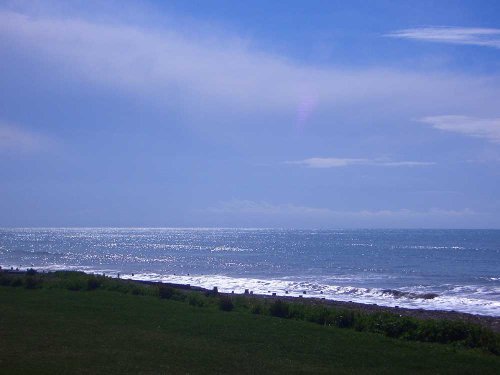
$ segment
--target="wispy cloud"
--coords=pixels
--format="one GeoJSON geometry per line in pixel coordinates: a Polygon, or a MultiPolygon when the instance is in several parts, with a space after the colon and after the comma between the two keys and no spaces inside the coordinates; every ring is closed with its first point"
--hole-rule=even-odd
{"type": "Polygon", "coordinates": [[[296,161],[287,161],[286,164],[298,165],[310,168],[334,168],[360,165],[385,167],[424,166],[434,165],[436,162],[408,161],[393,161],[385,159],[376,159],[354,158],[321,158],[317,157],[296,161]]]}
{"type": "Polygon", "coordinates": [[[460,133],[469,136],[488,139],[490,141],[496,143],[500,143],[500,118],[480,118],[456,115],[444,115],[442,116],[431,116],[420,119],[421,122],[429,124],[435,128],[438,129],[451,132],[460,133]]]}
{"type": "Polygon", "coordinates": [[[470,45],[483,46],[487,47],[500,48],[500,29],[492,28],[476,28],[454,27],[424,27],[420,28],[415,28],[399,30],[386,35],[391,37],[411,39],[423,41],[444,43],[470,45]]]}
{"type": "Polygon", "coordinates": [[[337,66],[319,67],[296,62],[285,57],[254,48],[250,43],[219,32],[196,35],[189,34],[168,23],[161,27],[119,22],[119,11],[115,22],[103,23],[90,18],[62,18],[57,16],[35,15],[0,10],[0,39],[10,41],[9,45],[28,51],[32,60],[42,59],[65,72],[64,78],[110,87],[118,92],[152,99],[163,106],[181,101],[185,106],[196,105],[196,113],[204,111],[222,111],[226,114],[235,112],[288,113],[300,124],[314,117],[314,113],[353,103],[364,105],[367,111],[384,111],[380,105],[370,107],[370,102],[378,103],[391,100],[390,110],[392,115],[400,108],[407,110],[407,103],[412,102],[412,110],[458,103],[469,105],[480,103],[483,107],[496,105],[491,98],[500,93],[494,79],[487,81],[469,76],[432,73],[423,74],[416,72],[377,68],[342,68],[337,66]],[[453,98],[449,98],[448,92],[454,92],[453,98]]]}
{"type": "Polygon", "coordinates": [[[41,151],[47,148],[51,143],[50,139],[46,136],[23,129],[20,127],[0,122],[0,152],[2,151],[26,153],[41,151]]]}
{"type": "Polygon", "coordinates": [[[480,215],[479,213],[467,208],[459,210],[450,210],[435,208],[419,211],[404,209],[389,210],[391,209],[350,211],[334,210],[329,208],[313,207],[291,204],[273,204],[263,201],[258,202],[249,200],[232,200],[217,203],[218,204],[203,211],[215,214],[237,214],[283,216],[305,216],[321,218],[357,218],[361,219],[380,218],[414,218],[437,217],[462,217],[480,215]]]}
{"type": "Polygon", "coordinates": [[[217,214],[247,214],[270,215],[304,215],[323,216],[331,214],[331,210],[324,208],[318,208],[289,204],[276,205],[265,202],[257,202],[249,200],[232,200],[230,201],[219,202],[216,206],[208,208],[204,211],[217,214]]]}

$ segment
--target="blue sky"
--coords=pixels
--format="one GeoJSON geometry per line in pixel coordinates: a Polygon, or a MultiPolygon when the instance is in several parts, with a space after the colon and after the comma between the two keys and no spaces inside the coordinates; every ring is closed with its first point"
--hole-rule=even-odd
{"type": "Polygon", "coordinates": [[[182,1],[116,2],[0,1],[0,226],[176,226],[368,228],[500,228],[500,3],[496,1],[286,1],[182,1]]]}

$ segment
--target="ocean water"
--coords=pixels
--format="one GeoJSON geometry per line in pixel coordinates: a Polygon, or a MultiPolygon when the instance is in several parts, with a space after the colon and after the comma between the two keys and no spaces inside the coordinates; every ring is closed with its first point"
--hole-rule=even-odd
{"type": "Polygon", "coordinates": [[[220,291],[242,293],[246,288],[256,293],[312,297],[413,308],[452,310],[485,315],[500,316],[500,230],[290,230],[268,229],[129,229],[97,228],[57,229],[0,229],[0,266],[24,269],[31,267],[48,270],[67,269],[79,270],[129,278],[190,284],[210,288],[217,286],[220,291]]]}

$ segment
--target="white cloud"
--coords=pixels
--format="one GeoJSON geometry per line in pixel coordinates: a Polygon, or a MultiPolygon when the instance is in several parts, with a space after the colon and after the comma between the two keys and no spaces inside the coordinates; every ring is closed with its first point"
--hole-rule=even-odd
{"type": "Polygon", "coordinates": [[[412,161],[397,161],[393,162],[391,161],[388,161],[384,162],[376,162],[372,165],[383,166],[393,167],[406,166],[411,166],[409,167],[416,166],[428,166],[437,164],[434,162],[430,162],[412,161]]]}
{"type": "Polygon", "coordinates": [[[0,151],[18,152],[25,153],[41,151],[49,146],[51,142],[47,137],[21,128],[20,127],[6,124],[0,122],[0,151]]]}
{"type": "Polygon", "coordinates": [[[434,208],[422,211],[418,211],[406,209],[388,210],[368,210],[352,211],[334,210],[327,208],[313,207],[291,204],[272,204],[264,201],[259,202],[248,200],[230,200],[232,201],[219,202],[216,206],[208,208],[203,211],[208,213],[226,215],[236,214],[266,216],[279,216],[302,217],[306,216],[316,218],[331,219],[335,218],[340,219],[359,219],[384,218],[393,219],[404,218],[408,219],[443,218],[454,218],[475,216],[480,214],[472,210],[467,208],[460,210],[449,210],[434,208]]]}
{"type": "Polygon", "coordinates": [[[460,217],[477,215],[479,214],[472,210],[467,208],[460,210],[447,210],[435,208],[432,208],[426,211],[416,211],[407,209],[391,210],[381,210],[375,211],[365,210],[357,212],[353,212],[343,213],[352,216],[369,217],[384,217],[407,218],[414,218],[437,217],[460,217]]]}
{"type": "Polygon", "coordinates": [[[379,166],[384,167],[416,166],[425,166],[434,165],[434,162],[406,161],[392,161],[384,159],[375,159],[353,158],[321,158],[318,157],[314,158],[310,158],[298,161],[289,161],[284,163],[308,167],[309,168],[333,168],[357,165],[379,166]]]}
{"type": "Polygon", "coordinates": [[[448,43],[453,44],[473,45],[497,48],[500,48],[500,29],[488,28],[475,28],[453,27],[424,27],[420,28],[415,28],[396,31],[387,35],[393,37],[411,39],[432,42],[448,43]]]}
{"type": "Polygon", "coordinates": [[[442,109],[449,105],[492,107],[497,104],[493,99],[500,94],[496,78],[485,80],[467,76],[431,73],[425,74],[392,69],[319,67],[298,63],[281,56],[252,48],[247,42],[216,32],[205,35],[191,35],[168,24],[161,28],[121,23],[119,11],[114,22],[101,23],[91,19],[50,17],[45,15],[31,16],[14,12],[0,11],[0,37],[29,55],[32,60],[48,61],[65,73],[56,75],[56,79],[75,79],[106,86],[118,91],[154,100],[164,106],[177,100],[188,106],[195,106],[196,112],[191,109],[185,113],[198,113],[204,110],[223,112],[228,115],[237,110],[241,113],[269,111],[294,115],[298,124],[313,117],[313,112],[323,111],[353,103],[364,107],[364,111],[387,111],[393,115],[399,109],[406,111],[410,102],[412,111],[442,109]],[[449,92],[455,93],[451,99],[449,92]]]}
{"type": "Polygon", "coordinates": [[[438,129],[451,132],[460,133],[469,136],[488,139],[490,141],[496,143],[500,143],[500,118],[489,118],[491,119],[454,115],[445,115],[441,116],[431,116],[420,119],[421,122],[429,124],[435,128],[438,129]]]}
{"type": "Polygon", "coordinates": [[[230,201],[220,202],[217,206],[206,209],[205,211],[217,214],[247,214],[270,215],[304,215],[323,216],[331,214],[331,210],[323,208],[317,208],[304,206],[300,206],[292,204],[275,205],[265,202],[258,202],[247,200],[232,200],[230,201]]]}

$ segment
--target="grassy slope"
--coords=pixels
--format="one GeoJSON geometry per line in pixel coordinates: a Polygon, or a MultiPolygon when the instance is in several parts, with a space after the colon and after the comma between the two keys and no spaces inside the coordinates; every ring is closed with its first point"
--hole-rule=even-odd
{"type": "Polygon", "coordinates": [[[75,292],[59,289],[28,290],[20,288],[0,287],[0,372],[7,373],[124,373],[221,373],[282,373],[299,372],[330,373],[334,370],[338,373],[406,373],[427,371],[434,373],[500,373],[500,358],[468,350],[456,350],[450,346],[401,341],[373,334],[320,326],[305,322],[210,309],[202,309],[183,303],[146,296],[136,296],[105,291],[75,292]]]}

